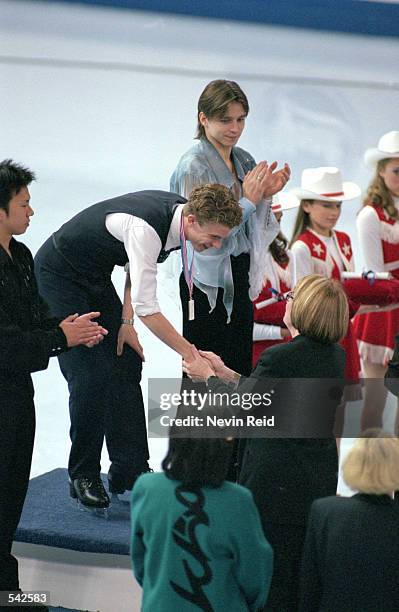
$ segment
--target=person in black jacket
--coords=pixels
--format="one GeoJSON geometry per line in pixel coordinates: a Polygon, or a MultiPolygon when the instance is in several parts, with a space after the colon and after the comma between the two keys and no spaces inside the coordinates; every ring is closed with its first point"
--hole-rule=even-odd
{"type": "MultiPolygon", "coordinates": [[[[273,439],[269,437],[253,437],[247,440],[239,482],[251,490],[260,514],[265,534],[274,551],[274,571],[268,600],[264,611],[293,612],[298,608],[298,578],[307,520],[311,504],[318,497],[335,494],[337,485],[338,460],[336,444],[333,435],[335,413],[342,394],[345,362],[345,352],[337,343],[346,333],[348,322],[348,304],[344,291],[338,282],[318,275],[311,275],[302,279],[296,286],[287,306],[284,320],[292,336],[292,340],[284,345],[276,345],[263,352],[250,377],[239,381],[237,392],[246,393],[263,392],[268,384],[274,391],[272,409],[278,428],[273,439]]],[[[223,384],[214,375],[226,381],[238,380],[239,376],[221,364],[215,356],[202,351],[192,363],[183,363],[188,375],[208,379],[208,388],[216,392],[223,391],[223,384]]]]}
{"type": "Polygon", "coordinates": [[[304,550],[301,580],[301,597],[300,612],[397,612],[399,607],[399,505],[393,501],[393,491],[399,489],[399,439],[381,430],[365,430],[362,438],[358,439],[343,464],[343,477],[347,484],[359,492],[352,497],[329,497],[317,500],[312,505],[304,550]]]}
{"type": "Polygon", "coordinates": [[[394,352],[392,358],[388,363],[388,367],[385,376],[385,385],[388,390],[396,396],[399,396],[399,334],[395,336],[395,341],[394,352]]]}
{"type": "Polygon", "coordinates": [[[29,480],[35,429],[34,391],[30,373],[46,369],[50,357],[58,355],[69,347],[80,345],[93,346],[101,341],[106,330],[93,321],[101,313],[93,312],[81,316],[73,315],[62,320],[51,318],[46,304],[39,295],[33,268],[33,260],[29,249],[12,236],[25,233],[33,214],[28,186],[34,179],[34,173],[11,160],[0,162],[0,490],[0,591],[15,591],[19,589],[17,560],[11,555],[12,540],[20,518],[29,480]]]}
{"type": "MultiPolygon", "coordinates": [[[[68,221],[45,242],[36,255],[35,264],[40,290],[55,315],[61,316],[71,308],[80,311],[90,308],[101,310],[101,322],[110,332],[101,346],[90,352],[83,349],[59,357],[60,366],[69,388],[71,450],[69,460],[70,494],[86,507],[102,510],[109,506],[109,498],[100,477],[100,460],[104,437],[111,462],[108,478],[110,492],[117,494],[131,488],[139,474],[149,471],[145,415],[140,384],[143,352],[134,327],[134,313],[160,339],[184,357],[190,354],[191,344],[178,333],[160,311],[156,293],[157,264],[165,260],[170,251],[182,247],[187,282],[191,287],[193,254],[187,250],[186,239],[196,251],[221,247],[222,239],[228,236],[232,228],[240,224],[242,216],[241,208],[229,189],[219,184],[198,186],[191,194],[189,201],[177,194],[158,191],[144,191],[122,195],[90,206],[68,221]],[[131,271],[127,273],[123,307],[111,280],[114,267],[129,264],[131,271]]],[[[248,179],[252,184],[258,183],[253,172],[248,179]]],[[[193,317],[195,308],[191,300],[190,309],[193,317]]]]}

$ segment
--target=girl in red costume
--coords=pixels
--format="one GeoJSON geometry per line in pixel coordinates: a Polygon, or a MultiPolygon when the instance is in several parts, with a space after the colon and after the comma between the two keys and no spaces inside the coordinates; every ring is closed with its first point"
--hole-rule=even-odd
{"type": "MultiPolygon", "coordinates": [[[[354,271],[354,264],[350,237],[345,233],[334,229],[340,215],[342,201],[354,199],[360,195],[360,189],[354,182],[343,182],[340,171],[333,167],[306,168],[302,174],[301,187],[289,191],[301,201],[290,246],[294,260],[296,281],[310,274],[320,274],[326,277],[340,280],[342,271],[354,271]]],[[[345,374],[348,381],[357,381],[360,367],[356,338],[350,322],[347,335],[341,343],[346,352],[346,363],[345,374]]]]}
{"type": "MultiPolygon", "coordinates": [[[[265,268],[266,272],[263,289],[254,303],[253,355],[253,366],[254,368],[262,352],[271,346],[289,340],[291,336],[283,321],[285,310],[285,301],[281,300],[257,310],[256,305],[273,297],[271,289],[276,290],[280,295],[288,292],[292,287],[292,255],[287,248],[288,242],[281,230],[269,247],[265,268]]],[[[293,197],[286,193],[281,193],[273,197],[272,207],[276,220],[280,223],[284,211],[298,206],[299,202],[293,197]]]]}
{"type": "MultiPolygon", "coordinates": [[[[358,216],[357,223],[360,243],[366,267],[375,272],[389,271],[395,279],[399,279],[399,131],[392,131],[383,135],[378,142],[378,147],[369,149],[365,153],[364,160],[367,166],[374,170],[374,176],[368,188],[363,207],[358,216]]],[[[399,308],[385,312],[358,315],[354,321],[364,373],[366,379],[375,379],[365,385],[365,399],[362,417],[362,428],[381,427],[387,391],[384,389],[383,380],[388,361],[393,357],[394,337],[399,331],[399,308]]]]}

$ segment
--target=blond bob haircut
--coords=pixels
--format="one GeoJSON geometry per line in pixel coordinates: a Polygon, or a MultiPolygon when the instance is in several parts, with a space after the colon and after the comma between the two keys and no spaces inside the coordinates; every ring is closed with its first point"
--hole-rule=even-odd
{"type": "Polygon", "coordinates": [[[347,333],[349,318],[349,313],[347,297],[339,282],[335,280],[326,278],[320,275],[308,275],[298,282],[294,289],[294,297],[291,312],[291,320],[294,327],[302,334],[324,343],[335,343],[342,339],[347,333]]]}
{"type": "Polygon", "coordinates": [[[399,490],[399,438],[380,429],[369,429],[362,434],[348,454],[343,464],[343,476],[345,481],[350,488],[363,493],[379,495],[384,494],[390,494],[394,491],[399,490]]]}
{"type": "Polygon", "coordinates": [[[217,184],[206,184],[195,187],[191,192],[188,200],[183,209],[183,213],[186,218],[189,214],[193,214],[200,226],[206,223],[214,223],[226,226],[230,229],[240,224],[242,219],[242,209],[231,191],[223,185],[217,184]]]}

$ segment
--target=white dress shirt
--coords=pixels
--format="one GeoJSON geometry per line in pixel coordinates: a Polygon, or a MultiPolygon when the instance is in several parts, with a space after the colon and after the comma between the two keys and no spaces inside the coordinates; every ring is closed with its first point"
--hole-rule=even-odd
{"type": "MultiPolygon", "coordinates": [[[[125,213],[113,213],[106,216],[106,228],[113,237],[124,243],[125,249],[128,256],[131,282],[131,300],[134,313],[140,316],[144,316],[160,312],[160,308],[157,298],[157,259],[162,248],[161,240],[154,228],[141,218],[125,213]]],[[[168,234],[164,250],[175,248],[180,245],[180,227],[182,211],[184,204],[180,204],[176,207],[168,234]]]]}

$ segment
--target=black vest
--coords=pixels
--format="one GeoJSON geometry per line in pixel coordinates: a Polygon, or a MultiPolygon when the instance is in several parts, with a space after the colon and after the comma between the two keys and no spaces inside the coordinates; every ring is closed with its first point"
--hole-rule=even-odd
{"type": "Polygon", "coordinates": [[[102,279],[109,278],[115,265],[124,266],[129,260],[123,243],[110,234],[106,228],[105,222],[107,214],[118,213],[127,213],[145,220],[157,232],[162,244],[162,249],[158,258],[158,262],[164,261],[168,254],[164,249],[174,212],[178,204],[185,203],[186,199],[178,194],[160,191],[148,190],[124,195],[95,204],[82,211],[61,227],[52,237],[57,250],[76,271],[86,277],[97,281],[102,279]]]}

